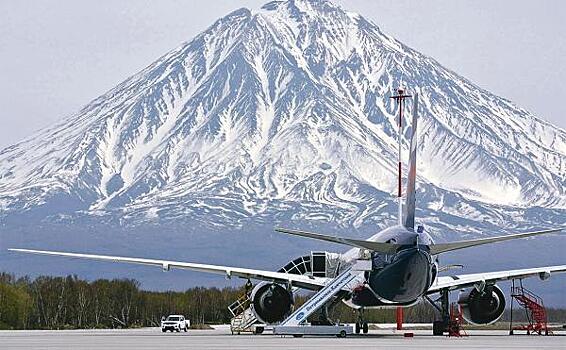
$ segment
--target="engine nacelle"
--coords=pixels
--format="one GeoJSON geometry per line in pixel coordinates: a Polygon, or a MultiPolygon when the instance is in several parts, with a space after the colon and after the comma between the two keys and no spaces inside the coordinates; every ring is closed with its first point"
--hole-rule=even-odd
{"type": "Polygon", "coordinates": [[[479,325],[491,324],[497,321],[503,314],[505,307],[505,298],[501,289],[495,285],[489,285],[484,287],[482,293],[475,288],[470,288],[463,291],[459,294],[458,303],[460,305],[464,319],[472,324],[479,325]]]}
{"type": "Polygon", "coordinates": [[[269,324],[280,322],[284,320],[291,312],[294,301],[292,292],[280,285],[273,283],[263,282],[256,285],[252,291],[250,296],[252,309],[257,319],[264,323],[269,324]]]}

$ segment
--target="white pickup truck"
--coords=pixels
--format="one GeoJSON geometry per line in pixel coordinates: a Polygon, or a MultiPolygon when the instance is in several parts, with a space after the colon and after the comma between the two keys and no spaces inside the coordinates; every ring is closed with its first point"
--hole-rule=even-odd
{"type": "Polygon", "coordinates": [[[166,332],[167,330],[179,332],[183,329],[186,333],[190,326],[190,320],[186,319],[183,315],[169,315],[166,319],[162,319],[161,324],[161,328],[162,332],[166,332]]]}

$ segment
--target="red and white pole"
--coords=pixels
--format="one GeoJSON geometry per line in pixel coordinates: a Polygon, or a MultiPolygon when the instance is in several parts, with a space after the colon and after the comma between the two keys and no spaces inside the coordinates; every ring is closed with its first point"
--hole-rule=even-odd
{"type": "Polygon", "coordinates": [[[402,330],[403,324],[403,308],[401,307],[397,307],[396,312],[396,329],[398,330],[402,330]]]}
{"type": "Polygon", "coordinates": [[[398,131],[398,197],[398,221],[399,225],[402,225],[402,169],[402,156],[401,152],[402,144],[402,135],[403,105],[404,99],[413,96],[404,94],[404,90],[402,88],[398,88],[397,93],[399,94],[389,97],[398,102],[399,108],[398,131]]]}

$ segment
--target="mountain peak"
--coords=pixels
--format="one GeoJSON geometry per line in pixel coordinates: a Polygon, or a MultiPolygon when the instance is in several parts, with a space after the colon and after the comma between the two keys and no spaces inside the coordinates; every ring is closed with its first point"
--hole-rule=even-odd
{"type": "Polygon", "coordinates": [[[343,10],[339,6],[327,0],[285,0],[279,1],[275,0],[277,1],[272,1],[263,5],[261,9],[269,11],[277,11],[283,8],[290,9],[294,12],[298,11],[301,12],[328,12],[328,10],[343,10]]]}
{"type": "Polygon", "coordinates": [[[288,0],[286,1],[273,1],[263,6],[259,12],[264,15],[272,17],[280,17],[288,23],[285,24],[289,25],[293,22],[302,23],[305,25],[314,25],[319,27],[323,26],[327,27],[342,26],[346,23],[353,24],[361,16],[355,13],[349,12],[329,1],[323,0],[288,0]]]}

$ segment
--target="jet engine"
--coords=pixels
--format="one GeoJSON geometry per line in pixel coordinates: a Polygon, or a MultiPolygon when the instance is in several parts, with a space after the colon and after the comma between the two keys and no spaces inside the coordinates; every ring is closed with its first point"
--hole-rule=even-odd
{"type": "Polygon", "coordinates": [[[472,324],[491,324],[498,320],[503,314],[505,307],[505,298],[501,289],[495,285],[488,285],[483,287],[480,292],[477,288],[470,288],[463,291],[459,294],[458,303],[460,305],[464,319],[472,324]]]}
{"type": "Polygon", "coordinates": [[[250,297],[253,312],[258,319],[262,322],[268,324],[279,322],[284,320],[291,312],[294,301],[292,292],[280,285],[273,283],[263,282],[256,285],[252,291],[250,297]]]}

